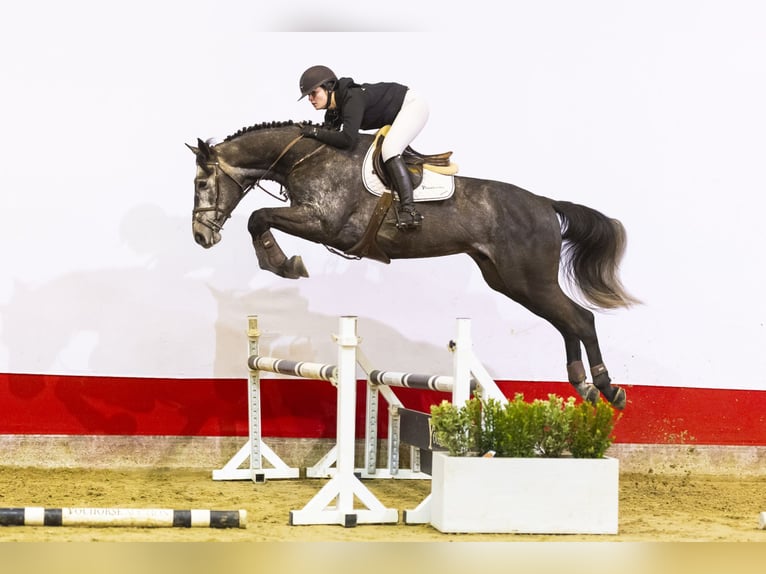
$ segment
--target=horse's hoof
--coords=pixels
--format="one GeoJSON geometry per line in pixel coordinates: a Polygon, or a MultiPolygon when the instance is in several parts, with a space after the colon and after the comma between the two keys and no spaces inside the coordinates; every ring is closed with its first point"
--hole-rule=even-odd
{"type": "Polygon", "coordinates": [[[623,410],[626,405],[626,394],[625,390],[619,387],[615,387],[616,390],[610,402],[615,409],[619,410],[623,410]]]}
{"type": "Polygon", "coordinates": [[[309,277],[308,272],[302,260],[302,256],[293,256],[288,259],[283,266],[284,278],[297,279],[301,277],[309,277]]]}
{"type": "Polygon", "coordinates": [[[574,385],[575,389],[584,401],[594,404],[598,401],[600,394],[598,389],[591,383],[581,382],[581,383],[574,385]]]}

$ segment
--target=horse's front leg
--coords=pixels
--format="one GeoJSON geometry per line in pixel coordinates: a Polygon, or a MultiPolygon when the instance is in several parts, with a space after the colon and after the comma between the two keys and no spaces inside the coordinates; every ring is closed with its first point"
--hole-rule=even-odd
{"type": "Polygon", "coordinates": [[[303,263],[301,256],[293,256],[288,259],[274,238],[269,229],[257,236],[254,236],[253,243],[260,268],[274,273],[282,277],[292,279],[296,279],[309,276],[308,272],[303,263]]]}
{"type": "Polygon", "coordinates": [[[294,207],[264,208],[254,211],[249,218],[248,229],[252,237],[253,243],[260,268],[274,273],[285,278],[294,279],[310,276],[300,256],[292,256],[288,258],[276,241],[271,232],[272,227],[293,235],[305,238],[317,224],[315,215],[306,207],[298,206],[294,207]]]}

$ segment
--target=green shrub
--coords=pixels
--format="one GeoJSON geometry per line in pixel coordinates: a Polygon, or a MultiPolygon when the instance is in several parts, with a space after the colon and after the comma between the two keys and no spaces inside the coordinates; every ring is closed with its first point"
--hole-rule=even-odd
{"type": "Polygon", "coordinates": [[[509,457],[530,457],[535,455],[539,414],[530,403],[524,402],[522,394],[516,394],[514,399],[504,404],[497,401],[498,408],[502,413],[500,417],[502,424],[498,433],[498,447],[487,449],[496,451],[496,456],[509,457]]]}
{"type": "Polygon", "coordinates": [[[464,407],[460,408],[445,400],[440,405],[431,405],[431,432],[436,443],[447,449],[451,456],[464,456],[471,452],[474,445],[473,439],[476,435],[477,420],[470,415],[475,407],[470,408],[464,407]]]}
{"type": "Polygon", "coordinates": [[[615,420],[613,408],[604,401],[599,401],[595,404],[583,402],[575,407],[572,412],[569,450],[575,458],[601,458],[612,443],[614,438],[612,432],[615,420]]]}
{"type": "Polygon", "coordinates": [[[566,400],[551,393],[546,400],[537,399],[527,403],[520,392],[513,399],[506,402],[489,399],[483,403],[477,398],[472,398],[459,408],[446,401],[431,407],[431,427],[435,441],[447,449],[451,456],[479,455],[492,451],[499,457],[562,457],[567,451],[575,458],[601,458],[612,443],[615,418],[613,408],[602,400],[595,404],[584,402],[577,404],[572,396],[566,400]]]}
{"type": "Polygon", "coordinates": [[[486,404],[482,404],[478,399],[471,399],[465,404],[478,404],[480,416],[478,420],[474,419],[477,439],[478,453],[485,453],[489,451],[502,452],[506,449],[504,442],[507,434],[504,428],[506,424],[504,412],[502,403],[493,399],[489,399],[486,404]]]}
{"type": "Polygon", "coordinates": [[[539,433],[535,440],[539,456],[553,458],[560,457],[570,445],[572,411],[575,407],[573,396],[566,401],[561,397],[551,394],[547,401],[536,400],[532,403],[534,408],[539,412],[536,427],[539,433]]]}

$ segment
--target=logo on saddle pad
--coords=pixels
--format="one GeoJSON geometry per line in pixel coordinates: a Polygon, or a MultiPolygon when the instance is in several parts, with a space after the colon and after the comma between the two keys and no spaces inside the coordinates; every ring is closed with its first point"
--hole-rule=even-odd
{"type": "MultiPolygon", "coordinates": [[[[454,194],[454,175],[458,167],[451,163],[450,169],[440,169],[450,173],[440,173],[430,168],[425,162],[422,167],[422,177],[420,183],[414,187],[414,200],[417,202],[446,200],[454,194]]],[[[362,168],[362,176],[364,184],[367,190],[374,195],[381,196],[387,189],[374,170],[374,156],[380,132],[366,153],[362,168]]]]}

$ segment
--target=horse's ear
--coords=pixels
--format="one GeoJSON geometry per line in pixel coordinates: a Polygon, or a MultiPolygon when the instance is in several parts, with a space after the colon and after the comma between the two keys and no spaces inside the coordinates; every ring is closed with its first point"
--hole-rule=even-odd
{"type": "Polygon", "coordinates": [[[205,142],[198,137],[198,149],[197,153],[198,157],[206,160],[210,159],[212,154],[212,150],[210,146],[205,142]]]}
{"type": "Polygon", "coordinates": [[[188,145],[190,144],[185,144],[187,148],[191,150],[195,155],[198,155],[199,153],[199,148],[188,145]]]}

